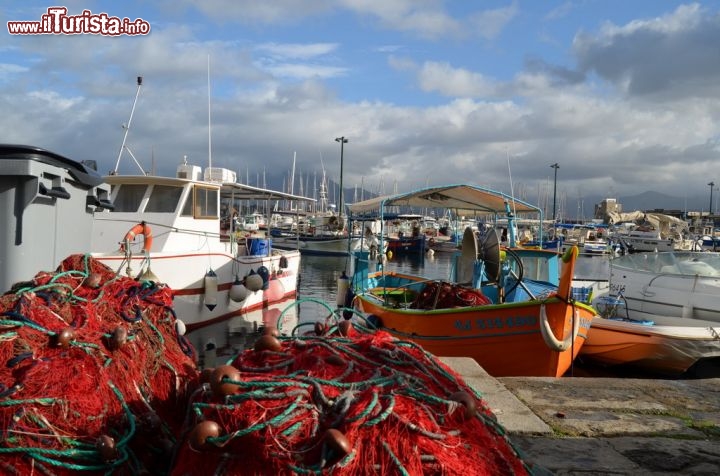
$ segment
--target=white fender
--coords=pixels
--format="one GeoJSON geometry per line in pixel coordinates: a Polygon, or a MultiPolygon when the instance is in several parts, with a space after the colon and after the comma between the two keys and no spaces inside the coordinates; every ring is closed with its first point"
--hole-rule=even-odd
{"type": "Polygon", "coordinates": [[[264,283],[262,277],[258,274],[253,271],[245,277],[245,286],[249,291],[254,292],[258,291],[258,290],[262,289],[264,283]]]}
{"type": "Polygon", "coordinates": [[[175,325],[176,331],[179,336],[185,335],[186,331],[186,326],[184,322],[180,319],[177,319],[175,325]]]}
{"type": "Polygon", "coordinates": [[[563,352],[570,348],[571,345],[577,337],[579,329],[580,319],[579,313],[577,309],[575,309],[573,330],[571,334],[566,337],[563,341],[559,341],[555,336],[549,324],[545,308],[545,304],[541,304],[540,311],[540,328],[542,336],[547,346],[552,350],[559,352],[563,352]]]}
{"type": "Polygon", "coordinates": [[[229,291],[229,297],[232,301],[237,302],[241,302],[245,300],[250,293],[243,283],[237,277],[229,291]]]}
{"type": "Polygon", "coordinates": [[[207,273],[204,278],[204,303],[207,308],[211,311],[215,308],[217,304],[218,282],[218,278],[215,272],[211,268],[207,273]]]}
{"type": "Polygon", "coordinates": [[[337,280],[337,288],[336,303],[338,307],[344,307],[346,295],[349,288],[349,279],[344,270],[341,275],[337,280]]]}

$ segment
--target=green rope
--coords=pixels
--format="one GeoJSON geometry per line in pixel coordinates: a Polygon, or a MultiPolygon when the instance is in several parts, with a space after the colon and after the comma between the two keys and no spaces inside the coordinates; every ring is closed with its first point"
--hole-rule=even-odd
{"type": "MultiPolygon", "coordinates": [[[[398,376],[394,375],[389,376],[373,378],[361,381],[347,382],[339,382],[332,380],[320,379],[316,378],[311,380],[313,380],[323,385],[326,385],[342,389],[356,389],[369,386],[382,386],[393,383],[399,383],[398,376]]],[[[307,377],[300,380],[307,381],[311,379],[307,377]]]]}
{"type": "Polygon", "coordinates": [[[383,421],[388,418],[393,411],[395,404],[395,397],[391,394],[383,398],[389,399],[389,403],[387,407],[375,418],[367,421],[361,425],[367,427],[373,426],[383,421]]]}
{"type": "Polygon", "coordinates": [[[164,347],[165,344],[165,340],[162,334],[156,326],[146,317],[144,313],[141,313],[141,314],[143,318],[142,320],[153,330],[158,337],[160,342],[164,347]]]}
{"type": "Polygon", "coordinates": [[[268,421],[251,426],[242,430],[238,430],[225,436],[212,438],[207,438],[206,442],[220,446],[221,446],[231,439],[244,436],[251,433],[265,428],[269,426],[274,426],[285,419],[289,415],[294,412],[298,405],[302,401],[302,396],[298,396],[293,404],[290,405],[285,411],[268,421]]]}
{"type": "Polygon", "coordinates": [[[382,441],[382,445],[389,454],[392,460],[395,464],[398,470],[402,476],[410,476],[409,474],[402,464],[398,458],[392,451],[386,441],[382,441]]]}
{"type": "Polygon", "coordinates": [[[379,395],[377,391],[373,391],[373,396],[370,402],[366,408],[356,416],[347,418],[345,420],[348,424],[365,418],[370,415],[376,406],[379,402],[379,395]]]}
{"type": "Polygon", "coordinates": [[[10,319],[4,319],[0,321],[0,326],[6,325],[19,326],[26,326],[30,328],[49,335],[55,335],[55,332],[51,331],[40,326],[34,323],[27,321],[17,321],[10,319]]]}
{"type": "Polygon", "coordinates": [[[50,405],[54,403],[58,399],[50,398],[32,398],[34,399],[14,400],[7,400],[0,402],[0,407],[7,407],[15,405],[22,405],[28,403],[35,403],[43,405],[50,405]]]}

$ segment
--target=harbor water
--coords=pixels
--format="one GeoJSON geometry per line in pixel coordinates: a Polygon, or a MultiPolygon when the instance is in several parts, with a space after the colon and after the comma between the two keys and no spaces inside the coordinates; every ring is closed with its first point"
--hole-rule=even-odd
{"type": "MultiPolygon", "coordinates": [[[[329,302],[335,302],[337,285],[337,279],[343,271],[350,271],[350,257],[303,256],[301,261],[300,280],[298,293],[300,298],[307,297],[312,297],[325,300],[329,302]]],[[[453,253],[443,252],[425,256],[410,255],[406,256],[398,256],[385,260],[385,270],[415,275],[420,275],[430,279],[449,279],[453,265],[453,253]]],[[[609,257],[605,255],[581,255],[576,263],[575,274],[576,279],[609,279],[609,257]]]]}

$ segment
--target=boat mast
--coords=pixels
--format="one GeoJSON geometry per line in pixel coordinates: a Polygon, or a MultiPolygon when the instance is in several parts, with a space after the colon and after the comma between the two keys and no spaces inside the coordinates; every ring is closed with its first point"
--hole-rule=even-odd
{"type": "Polygon", "coordinates": [[[123,139],[116,164],[114,169],[111,173],[111,175],[117,175],[119,164],[124,150],[127,150],[129,154],[144,175],[148,173],[143,169],[130,149],[126,144],[127,139],[138,98],[139,96],[143,78],[139,75],[137,78],[137,86],[136,93],[131,112],[127,125],[123,124],[123,129],[125,130],[123,139]]]}
{"type": "Polygon", "coordinates": [[[212,169],[212,156],[211,152],[212,148],[211,135],[211,99],[210,101],[211,94],[210,71],[210,56],[208,53],[207,62],[207,78],[208,100],[208,167],[212,169]]]}

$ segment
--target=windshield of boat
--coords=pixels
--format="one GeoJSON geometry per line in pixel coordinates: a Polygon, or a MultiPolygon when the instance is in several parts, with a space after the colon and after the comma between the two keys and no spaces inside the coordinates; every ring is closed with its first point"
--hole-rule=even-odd
{"type": "Polygon", "coordinates": [[[172,213],[176,210],[184,187],[158,185],[154,185],[151,192],[145,212],[151,212],[172,213]]]}
{"type": "Polygon", "coordinates": [[[145,185],[123,185],[119,186],[113,186],[113,190],[118,187],[117,194],[113,200],[114,210],[111,211],[115,213],[122,212],[137,212],[148,187],[145,185]]]}
{"type": "Polygon", "coordinates": [[[176,211],[184,187],[162,185],[134,184],[124,184],[117,187],[117,193],[114,202],[115,205],[114,212],[127,212],[172,213],[176,211]],[[145,197],[148,197],[145,203],[145,197]]]}
{"type": "Polygon", "coordinates": [[[643,253],[631,254],[617,258],[611,262],[613,265],[638,269],[638,270],[664,274],[676,274],[706,276],[720,276],[720,257],[716,257],[716,253],[677,253],[643,253]]]}

